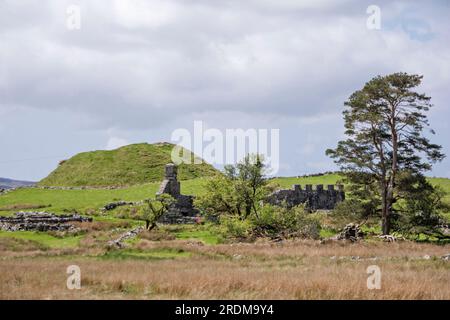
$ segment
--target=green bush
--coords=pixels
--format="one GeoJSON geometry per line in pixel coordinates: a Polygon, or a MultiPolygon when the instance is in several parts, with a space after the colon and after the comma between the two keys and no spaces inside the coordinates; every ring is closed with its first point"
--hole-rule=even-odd
{"type": "Polygon", "coordinates": [[[267,236],[273,238],[293,238],[293,237],[318,239],[320,235],[321,226],[318,218],[308,213],[302,205],[291,208],[276,206],[265,204],[261,209],[259,217],[253,216],[251,220],[254,228],[254,233],[261,236],[267,236]]]}
{"type": "Polygon", "coordinates": [[[299,206],[289,209],[282,207],[265,204],[260,208],[260,212],[258,216],[252,216],[246,219],[237,216],[229,215],[221,215],[220,220],[221,232],[224,237],[242,240],[252,240],[259,237],[267,237],[272,239],[279,238],[285,239],[290,238],[311,238],[316,239],[320,238],[321,225],[318,218],[308,213],[303,206],[299,206]]]}
{"type": "Polygon", "coordinates": [[[233,238],[237,239],[242,240],[248,239],[252,237],[252,225],[249,219],[241,219],[240,217],[231,215],[221,215],[220,218],[220,233],[226,238],[233,238]]]}

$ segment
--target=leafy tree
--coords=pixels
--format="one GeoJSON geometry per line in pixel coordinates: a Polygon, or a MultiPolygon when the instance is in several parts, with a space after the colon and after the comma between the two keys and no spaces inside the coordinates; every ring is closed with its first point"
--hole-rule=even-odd
{"type": "Polygon", "coordinates": [[[301,206],[290,208],[264,204],[264,200],[269,193],[275,189],[275,185],[269,184],[265,176],[265,167],[262,157],[258,155],[249,155],[235,166],[225,166],[224,175],[211,178],[206,186],[206,192],[195,200],[197,205],[206,215],[218,217],[222,231],[226,237],[242,240],[251,240],[257,237],[283,238],[298,237],[309,237],[318,238],[320,230],[320,223],[301,206]]]}
{"type": "Polygon", "coordinates": [[[334,211],[335,212],[343,214],[345,217],[345,211],[347,210],[349,215],[353,215],[352,222],[356,220],[361,224],[365,223],[369,218],[379,216],[379,208],[381,205],[379,194],[379,186],[374,176],[363,172],[351,171],[347,171],[343,182],[347,185],[347,191],[348,195],[347,199],[340,203],[338,203],[334,211]]]}
{"type": "MultiPolygon", "coordinates": [[[[403,73],[395,73],[387,76],[377,76],[370,81],[360,90],[353,93],[345,104],[347,108],[343,113],[344,117],[347,139],[339,142],[336,149],[326,151],[341,168],[349,180],[358,180],[351,174],[356,173],[376,183],[381,200],[382,234],[389,234],[391,229],[391,218],[393,211],[393,205],[398,199],[396,192],[397,175],[402,171],[407,170],[415,175],[431,169],[433,163],[441,160],[445,157],[441,150],[441,146],[434,144],[424,135],[423,131],[429,124],[425,113],[431,108],[430,97],[416,92],[416,88],[421,84],[422,76],[403,73]]],[[[434,130],[429,131],[434,134],[434,130]]]]}
{"type": "Polygon", "coordinates": [[[155,199],[146,199],[143,204],[140,208],[140,212],[139,219],[146,221],[146,230],[151,230],[155,227],[157,222],[169,209],[175,202],[175,199],[171,196],[167,194],[158,195],[155,199]]]}
{"type": "Polygon", "coordinates": [[[247,218],[253,212],[257,217],[258,215],[257,202],[262,199],[265,194],[264,186],[266,185],[266,181],[265,174],[266,168],[261,155],[247,155],[244,159],[235,166],[229,165],[225,167],[225,175],[229,180],[233,182],[235,192],[238,203],[243,204],[243,211],[239,206],[239,210],[240,215],[243,215],[243,218],[247,218]]]}
{"type": "Polygon", "coordinates": [[[266,188],[267,182],[265,175],[265,167],[261,155],[247,155],[241,162],[234,166],[230,165],[225,166],[224,175],[210,179],[205,188],[206,190],[205,194],[196,199],[196,205],[200,208],[208,215],[230,214],[239,216],[242,220],[252,215],[258,216],[259,206],[259,201],[262,200],[269,190],[266,188]]]}
{"type": "Polygon", "coordinates": [[[235,215],[240,216],[241,214],[241,205],[235,192],[233,182],[224,175],[218,175],[210,179],[209,179],[204,188],[204,193],[194,199],[195,206],[201,209],[204,215],[210,217],[215,217],[221,214],[235,215]]]}

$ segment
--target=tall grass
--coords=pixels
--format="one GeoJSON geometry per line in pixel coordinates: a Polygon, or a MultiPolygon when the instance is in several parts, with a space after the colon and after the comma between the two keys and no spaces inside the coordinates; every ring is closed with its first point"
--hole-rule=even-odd
{"type": "Polygon", "coordinates": [[[0,299],[110,299],[114,298],[153,299],[450,299],[450,264],[437,257],[448,252],[449,247],[410,243],[385,244],[381,243],[344,245],[336,244],[320,244],[316,242],[306,241],[278,244],[265,243],[209,246],[194,245],[179,241],[153,242],[142,240],[138,245],[140,252],[116,259],[103,259],[92,257],[23,257],[19,259],[7,256],[0,261],[0,299]],[[66,288],[66,267],[72,263],[81,267],[82,289],[71,291],[66,288]],[[381,290],[368,290],[366,269],[369,265],[378,265],[381,270],[381,290]],[[179,258],[175,252],[183,253],[179,258]],[[423,259],[428,254],[431,259],[423,259]]]}

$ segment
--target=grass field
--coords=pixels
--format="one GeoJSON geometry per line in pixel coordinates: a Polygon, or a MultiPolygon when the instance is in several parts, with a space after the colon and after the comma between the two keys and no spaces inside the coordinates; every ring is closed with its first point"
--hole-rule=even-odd
{"type": "MultiPolygon", "coordinates": [[[[16,190],[5,195],[0,196],[0,215],[19,211],[14,209],[10,211],[10,207],[16,205],[24,205],[35,206],[39,205],[50,206],[41,210],[45,210],[60,213],[67,211],[78,211],[82,213],[88,209],[98,209],[102,207],[107,203],[118,200],[135,201],[141,200],[153,197],[157,191],[160,183],[155,182],[121,189],[111,189],[113,190],[101,189],[69,190],[57,190],[34,188],[16,190]]],[[[196,179],[182,181],[182,189],[183,193],[196,195],[201,194],[203,186],[207,179],[201,178],[196,179]]]]}
{"type": "Polygon", "coordinates": [[[449,247],[407,242],[394,244],[380,243],[363,243],[348,245],[334,243],[322,244],[312,241],[285,242],[276,244],[264,242],[249,244],[225,244],[208,246],[197,242],[178,240],[156,242],[140,239],[130,248],[119,251],[108,251],[94,252],[89,248],[39,251],[30,247],[28,251],[3,251],[0,260],[0,299],[304,299],[450,299],[450,263],[439,258],[448,252],[449,247]],[[67,277],[66,270],[68,266],[76,264],[81,268],[81,290],[68,290],[66,286],[67,277]],[[377,265],[381,271],[381,290],[371,290],[367,288],[367,269],[368,265],[377,265]]]}
{"type": "Polygon", "coordinates": [[[329,174],[321,176],[301,177],[282,177],[269,180],[278,184],[284,188],[291,188],[295,184],[300,184],[303,188],[307,184],[317,185],[318,184],[323,184],[324,186],[329,185],[334,185],[342,179],[338,174],[329,174]]]}

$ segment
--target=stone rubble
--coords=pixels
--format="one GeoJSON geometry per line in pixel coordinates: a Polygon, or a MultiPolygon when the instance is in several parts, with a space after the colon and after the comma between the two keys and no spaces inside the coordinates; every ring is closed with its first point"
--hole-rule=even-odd
{"type": "Polygon", "coordinates": [[[122,248],[125,246],[123,242],[128,239],[134,238],[135,237],[141,232],[145,229],[141,226],[129,231],[128,231],[124,233],[118,238],[114,240],[109,241],[108,244],[111,247],[122,248]]]}
{"type": "Polygon", "coordinates": [[[395,237],[392,235],[380,235],[377,237],[385,241],[386,242],[394,242],[396,241],[396,237],[395,237]]]}
{"type": "Polygon", "coordinates": [[[122,201],[118,201],[116,202],[112,202],[105,205],[101,210],[104,211],[108,211],[113,210],[118,207],[120,206],[131,205],[135,205],[135,203],[133,202],[122,201]]]}
{"type": "Polygon", "coordinates": [[[76,227],[69,222],[91,222],[92,218],[83,217],[77,214],[65,215],[57,215],[53,213],[43,212],[18,212],[12,217],[0,217],[0,230],[9,231],[65,231],[74,229],[76,227]]]}
{"type": "Polygon", "coordinates": [[[450,229],[449,225],[445,224],[444,224],[440,226],[440,229],[442,233],[443,234],[447,236],[450,236],[450,229]]]}
{"type": "Polygon", "coordinates": [[[352,242],[355,242],[360,240],[364,238],[364,234],[360,228],[360,225],[351,223],[346,225],[342,231],[335,237],[335,240],[348,240],[352,242]]]}

